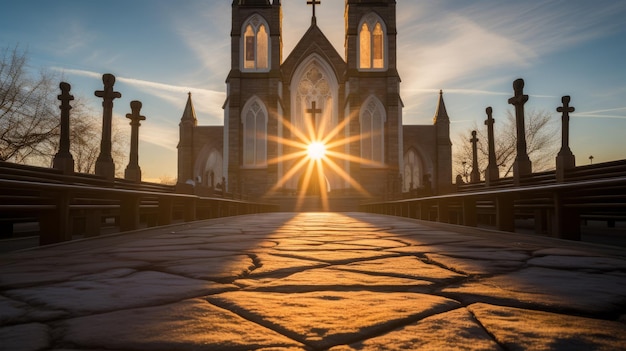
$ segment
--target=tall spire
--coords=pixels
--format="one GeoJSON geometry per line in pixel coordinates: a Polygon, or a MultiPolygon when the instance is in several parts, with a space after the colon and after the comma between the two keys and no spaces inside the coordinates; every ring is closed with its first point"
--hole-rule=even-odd
{"type": "Polygon", "coordinates": [[[445,122],[449,123],[450,121],[446,110],[445,105],[443,98],[443,93],[440,89],[439,96],[440,94],[438,104],[433,121],[435,124],[443,122],[445,122]]]}
{"type": "Polygon", "coordinates": [[[187,101],[185,109],[182,116],[181,121],[192,121],[195,125],[197,122],[197,120],[194,107],[193,106],[191,98],[191,92],[189,92],[187,101]]]}

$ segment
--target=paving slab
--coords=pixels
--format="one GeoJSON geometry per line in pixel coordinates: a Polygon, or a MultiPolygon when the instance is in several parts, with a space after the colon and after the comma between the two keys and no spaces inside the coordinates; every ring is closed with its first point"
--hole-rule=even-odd
{"type": "Polygon", "coordinates": [[[104,236],[0,255],[0,350],[325,350],[626,350],[626,252],[620,248],[363,213],[274,213],[208,220],[104,236]]]}

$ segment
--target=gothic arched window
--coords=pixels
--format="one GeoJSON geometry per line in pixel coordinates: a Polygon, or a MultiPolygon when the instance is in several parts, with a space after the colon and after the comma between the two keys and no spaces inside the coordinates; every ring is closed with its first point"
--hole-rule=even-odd
{"type": "Polygon", "coordinates": [[[385,161],[384,158],[384,125],[386,118],[385,112],[383,107],[379,100],[371,96],[362,107],[360,115],[361,133],[361,157],[366,160],[374,162],[371,164],[365,164],[370,166],[383,165],[385,161]]]}
{"type": "Polygon", "coordinates": [[[267,163],[267,112],[264,106],[258,98],[252,98],[246,105],[243,110],[242,118],[243,130],[243,167],[265,167],[267,163]]]}
{"type": "Polygon", "coordinates": [[[385,49],[385,29],[383,23],[377,15],[369,14],[363,20],[359,28],[359,51],[359,69],[364,70],[382,70],[386,68],[385,49]]]}
{"type": "Polygon", "coordinates": [[[416,151],[412,148],[405,153],[404,158],[403,192],[408,192],[421,186],[421,162],[419,157],[416,151]]]}
{"type": "Polygon", "coordinates": [[[270,48],[269,47],[269,32],[267,23],[258,15],[254,15],[243,25],[243,44],[242,67],[244,71],[267,71],[269,67],[270,48]]]}

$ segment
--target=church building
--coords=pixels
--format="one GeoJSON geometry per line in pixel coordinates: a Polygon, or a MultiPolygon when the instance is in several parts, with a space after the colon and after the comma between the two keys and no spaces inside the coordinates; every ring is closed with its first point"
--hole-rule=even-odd
{"type": "Polygon", "coordinates": [[[180,124],[180,139],[178,147],[178,183],[192,185],[197,194],[201,189],[239,194],[249,199],[269,201],[301,197],[321,197],[329,200],[352,197],[362,201],[400,197],[404,195],[447,193],[452,184],[452,168],[449,120],[441,92],[432,125],[403,125],[400,79],[396,63],[396,0],[345,0],[345,59],[336,50],[316,24],[315,7],[321,5],[318,0],[308,1],[312,8],[311,25],[288,56],[283,59],[282,40],[282,10],[280,0],[234,0],[232,4],[231,63],[227,78],[223,126],[198,126],[190,94],[180,124]],[[312,147],[321,148],[322,155],[316,157],[311,153],[312,147]]]}

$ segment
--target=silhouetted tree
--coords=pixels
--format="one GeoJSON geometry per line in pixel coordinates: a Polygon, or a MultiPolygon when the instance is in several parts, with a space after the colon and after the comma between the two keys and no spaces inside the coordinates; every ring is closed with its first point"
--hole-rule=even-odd
{"type": "MultiPolygon", "coordinates": [[[[552,114],[546,111],[531,110],[526,112],[525,121],[525,128],[528,154],[532,162],[533,172],[545,171],[555,167],[555,159],[560,143],[557,120],[552,118],[552,114]]],[[[488,141],[486,125],[475,125],[459,136],[454,159],[455,174],[465,175],[471,172],[472,156],[471,131],[476,129],[477,133],[478,162],[482,180],[484,180],[484,173],[488,163],[488,141]]],[[[512,176],[512,169],[516,154],[516,127],[514,114],[509,110],[504,120],[496,118],[495,131],[495,150],[497,163],[499,167],[501,177],[507,177],[512,176]]]]}
{"type": "Polygon", "coordinates": [[[27,58],[25,53],[20,51],[16,48],[2,50],[2,59],[0,63],[0,160],[26,164],[30,159],[36,159],[44,155],[42,145],[58,134],[58,129],[60,122],[59,115],[53,88],[53,75],[43,71],[36,77],[31,77],[27,71],[27,58]]]}

